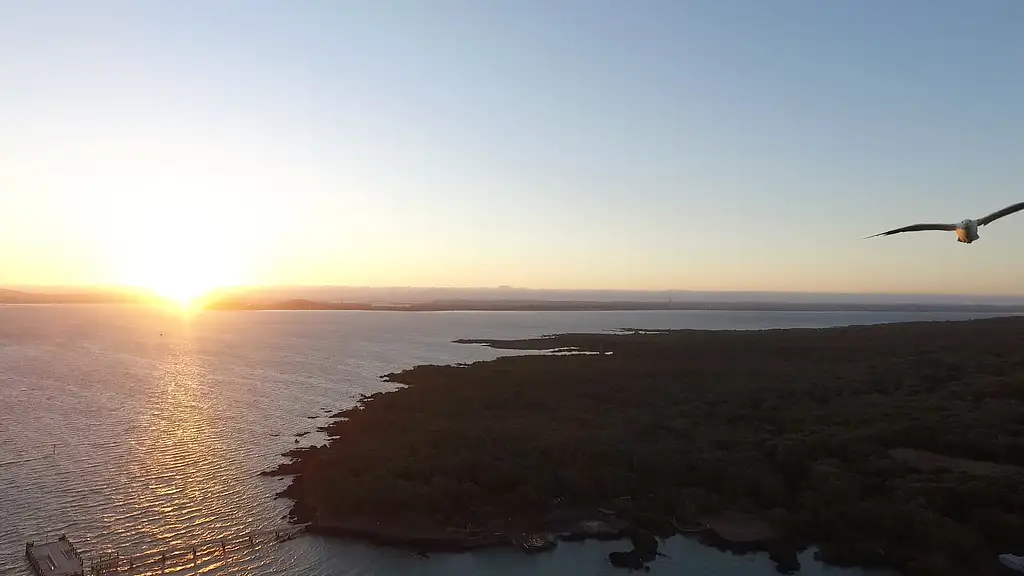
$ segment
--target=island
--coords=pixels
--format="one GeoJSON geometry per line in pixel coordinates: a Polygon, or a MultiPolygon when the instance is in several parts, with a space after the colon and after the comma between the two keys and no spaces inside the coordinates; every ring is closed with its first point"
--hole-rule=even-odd
{"type": "Polygon", "coordinates": [[[291,518],[314,531],[425,551],[513,545],[536,551],[570,538],[631,538],[636,548],[612,554],[611,561],[636,568],[656,557],[657,538],[687,532],[717,547],[769,551],[782,572],[796,569],[796,551],[815,545],[822,560],[833,565],[893,568],[907,575],[997,575],[997,554],[1024,552],[1024,317],[1004,317],[984,320],[920,322],[839,328],[744,331],[633,331],[611,334],[567,334],[520,341],[473,341],[469,344],[527,351],[560,350],[561,354],[524,353],[466,365],[422,366],[384,376],[399,388],[369,396],[331,421],[328,444],[289,451],[290,461],[265,474],[294,476],[280,495],[292,499],[291,518]]]}

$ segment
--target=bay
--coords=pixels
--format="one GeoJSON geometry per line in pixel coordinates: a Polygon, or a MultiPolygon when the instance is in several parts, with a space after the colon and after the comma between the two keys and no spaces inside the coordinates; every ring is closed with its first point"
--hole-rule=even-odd
{"type": "MultiPolygon", "coordinates": [[[[393,389],[380,375],[424,363],[473,362],[516,352],[452,343],[457,338],[519,338],[564,332],[596,332],[626,328],[754,329],[829,326],[919,320],[964,319],[992,314],[857,312],[644,311],[640,312],[206,312],[190,317],[148,306],[0,306],[0,575],[30,575],[23,557],[24,543],[66,533],[86,555],[115,548],[124,555],[204,541],[282,525],[289,502],[273,497],[289,480],[258,476],[281,461],[281,453],[298,446],[325,442],[317,428],[329,422],[330,414],[353,405],[361,395],[393,389]]],[[[304,536],[282,543],[260,543],[231,549],[226,555],[200,552],[196,559],[174,567],[175,574],[308,574],[315,575],[466,574],[619,574],[606,560],[609,551],[629,548],[618,542],[563,543],[552,553],[530,556],[508,551],[487,551],[419,559],[405,552],[315,536],[304,536]]],[[[662,546],[667,556],[652,563],[652,574],[775,574],[766,555],[731,556],[677,536],[662,546]]],[[[817,564],[806,552],[801,574],[861,574],[817,564]]]]}

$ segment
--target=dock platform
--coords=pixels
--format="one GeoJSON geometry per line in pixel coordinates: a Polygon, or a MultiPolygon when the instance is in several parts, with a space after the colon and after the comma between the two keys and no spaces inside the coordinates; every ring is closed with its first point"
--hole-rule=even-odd
{"type": "Polygon", "coordinates": [[[84,576],[85,572],[84,563],[81,556],[77,550],[64,534],[61,534],[57,540],[43,543],[30,542],[26,544],[26,558],[33,569],[38,576],[84,576]]]}

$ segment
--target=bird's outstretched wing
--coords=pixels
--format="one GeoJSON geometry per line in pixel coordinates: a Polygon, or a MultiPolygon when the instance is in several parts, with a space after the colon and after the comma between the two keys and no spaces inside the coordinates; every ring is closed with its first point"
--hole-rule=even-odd
{"type": "Polygon", "coordinates": [[[1024,209],[1024,202],[1017,203],[990,214],[982,218],[977,221],[979,225],[986,225],[998,219],[1024,209]]]}
{"type": "Polygon", "coordinates": [[[957,229],[957,225],[953,224],[943,224],[928,223],[924,224],[915,224],[891,230],[865,237],[864,239],[880,236],[896,234],[901,232],[924,231],[934,230],[939,231],[954,231],[957,229]]]}

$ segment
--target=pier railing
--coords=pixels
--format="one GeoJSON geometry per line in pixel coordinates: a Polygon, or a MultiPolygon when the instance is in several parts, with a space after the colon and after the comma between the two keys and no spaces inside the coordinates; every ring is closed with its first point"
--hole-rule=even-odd
{"type": "Polygon", "coordinates": [[[287,525],[279,527],[253,531],[171,547],[156,547],[127,554],[115,549],[96,553],[89,559],[89,574],[96,575],[118,572],[129,572],[139,569],[177,565],[218,555],[226,555],[229,551],[262,543],[279,542],[293,538],[305,530],[305,525],[287,525]]]}

